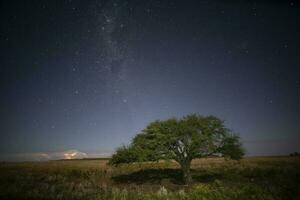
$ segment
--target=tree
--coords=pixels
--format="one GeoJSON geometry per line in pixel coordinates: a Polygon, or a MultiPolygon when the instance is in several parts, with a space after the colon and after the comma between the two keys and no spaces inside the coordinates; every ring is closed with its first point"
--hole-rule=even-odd
{"type": "Polygon", "coordinates": [[[244,155],[244,151],[238,137],[232,133],[229,129],[225,127],[224,122],[216,117],[212,116],[204,116],[193,114],[184,117],[180,119],[173,118],[163,121],[158,120],[151,123],[139,134],[134,137],[131,144],[125,148],[125,146],[118,149],[109,162],[112,165],[118,165],[123,163],[127,163],[149,161],[157,161],[163,159],[172,159],[178,162],[183,173],[185,183],[190,184],[192,180],[190,172],[191,161],[196,158],[202,158],[214,155],[216,155],[238,160],[244,155]]]}

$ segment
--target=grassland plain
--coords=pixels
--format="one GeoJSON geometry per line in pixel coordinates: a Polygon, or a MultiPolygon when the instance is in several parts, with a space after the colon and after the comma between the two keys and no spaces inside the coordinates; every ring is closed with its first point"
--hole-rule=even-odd
{"type": "Polygon", "coordinates": [[[183,200],[192,199],[208,200],[213,199],[253,199],[257,200],[262,199],[300,199],[300,157],[250,157],[245,158],[238,162],[234,161],[227,161],[221,158],[214,158],[200,159],[193,161],[192,166],[193,184],[190,186],[186,186],[182,183],[181,174],[179,167],[175,162],[169,161],[164,161],[156,163],[147,163],[127,165],[123,165],[119,167],[113,167],[107,166],[107,160],[70,160],[39,162],[8,163],[2,162],[0,165],[0,199],[29,199],[33,200],[40,199],[110,199],[114,200],[139,199],[165,199],[174,200],[179,199],[183,200]]]}

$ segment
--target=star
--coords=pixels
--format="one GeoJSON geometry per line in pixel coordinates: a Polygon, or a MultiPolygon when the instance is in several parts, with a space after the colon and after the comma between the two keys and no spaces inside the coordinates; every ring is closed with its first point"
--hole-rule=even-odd
{"type": "Polygon", "coordinates": [[[41,98],[37,98],[37,102],[40,103],[44,102],[43,101],[41,98]]]}

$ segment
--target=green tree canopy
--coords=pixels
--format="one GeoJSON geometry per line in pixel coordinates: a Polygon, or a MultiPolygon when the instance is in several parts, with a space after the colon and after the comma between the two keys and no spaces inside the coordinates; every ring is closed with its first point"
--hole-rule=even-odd
{"type": "Polygon", "coordinates": [[[184,117],[180,119],[173,118],[162,121],[158,120],[151,123],[139,134],[134,137],[130,145],[119,148],[110,160],[109,164],[116,165],[127,163],[149,161],[157,161],[163,159],[172,159],[178,162],[180,165],[184,175],[184,181],[188,184],[191,182],[190,167],[192,160],[196,158],[202,158],[214,155],[222,156],[228,158],[235,159],[239,159],[244,155],[244,151],[238,137],[232,133],[229,129],[225,127],[224,122],[218,118],[213,116],[204,116],[193,114],[184,117]]]}

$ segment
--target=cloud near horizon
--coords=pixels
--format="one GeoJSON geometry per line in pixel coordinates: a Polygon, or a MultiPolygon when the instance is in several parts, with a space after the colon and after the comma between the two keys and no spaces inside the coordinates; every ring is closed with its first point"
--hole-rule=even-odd
{"type": "Polygon", "coordinates": [[[12,154],[0,155],[0,161],[45,161],[52,160],[69,159],[73,159],[92,158],[100,158],[107,157],[111,156],[112,152],[91,153],[87,153],[79,151],[75,149],[71,149],[73,150],[70,150],[59,152],[46,153],[42,152],[36,153],[20,153],[12,154]]]}
{"type": "MultiPolygon", "coordinates": [[[[288,155],[293,152],[300,151],[299,145],[300,141],[300,137],[295,137],[291,139],[289,138],[276,139],[254,140],[246,140],[242,141],[243,145],[246,150],[246,156],[265,156],[284,155],[288,155]]],[[[103,158],[110,157],[113,153],[113,151],[89,152],[82,152],[75,149],[65,151],[44,153],[46,152],[30,153],[3,154],[0,154],[0,161],[16,162],[23,161],[46,161],[50,160],[71,159],[94,158],[103,158]]]]}

